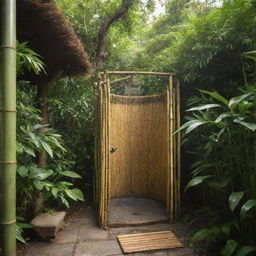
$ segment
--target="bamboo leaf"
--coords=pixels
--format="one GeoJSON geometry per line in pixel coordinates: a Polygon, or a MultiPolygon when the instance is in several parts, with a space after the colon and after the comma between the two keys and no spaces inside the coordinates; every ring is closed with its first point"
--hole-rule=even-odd
{"type": "Polygon", "coordinates": [[[234,240],[229,240],[225,243],[227,244],[222,248],[221,255],[226,256],[232,256],[232,255],[235,251],[238,245],[238,242],[234,240]]]}
{"type": "Polygon", "coordinates": [[[255,130],[256,132],[256,123],[253,123],[245,122],[240,119],[235,119],[234,122],[240,124],[245,127],[249,129],[254,132],[255,130]]]}
{"type": "Polygon", "coordinates": [[[208,238],[209,237],[214,237],[221,232],[220,228],[216,227],[215,227],[208,229],[204,229],[200,230],[194,235],[192,239],[193,241],[194,242],[201,241],[208,238]]]}
{"type": "Polygon", "coordinates": [[[242,221],[245,217],[246,219],[247,213],[250,209],[251,209],[256,206],[256,199],[251,199],[247,201],[241,208],[240,213],[240,217],[242,221]]]}
{"type": "Polygon", "coordinates": [[[217,123],[221,122],[224,118],[231,117],[232,117],[232,114],[228,112],[224,113],[223,113],[220,115],[218,117],[215,121],[217,123]]]}
{"type": "Polygon", "coordinates": [[[229,109],[232,111],[236,108],[239,103],[247,97],[251,95],[253,93],[248,93],[246,94],[245,94],[235,97],[231,99],[230,100],[228,104],[229,109]]]}
{"type": "Polygon", "coordinates": [[[256,250],[256,246],[248,245],[249,246],[244,246],[238,250],[238,253],[237,251],[236,256],[245,256],[252,252],[255,252],[256,250]]]}
{"type": "Polygon", "coordinates": [[[194,123],[189,126],[188,127],[186,130],[185,134],[188,134],[189,133],[198,127],[204,124],[210,123],[208,121],[200,120],[198,120],[198,121],[194,123]]]}
{"type": "Polygon", "coordinates": [[[212,177],[212,175],[208,175],[204,176],[199,176],[194,178],[190,181],[189,182],[186,186],[184,190],[187,191],[187,189],[191,188],[192,187],[196,186],[202,183],[202,181],[203,183],[205,179],[212,177]]]}
{"type": "Polygon", "coordinates": [[[219,107],[223,107],[221,105],[217,104],[208,104],[204,105],[196,107],[191,108],[186,111],[198,111],[208,109],[219,107]]]}
{"type": "Polygon", "coordinates": [[[201,92],[205,94],[207,94],[211,96],[213,98],[225,104],[226,105],[228,105],[228,100],[226,99],[218,93],[216,92],[210,92],[206,90],[198,90],[201,92]]]}
{"type": "Polygon", "coordinates": [[[239,192],[235,192],[231,193],[231,195],[229,197],[229,203],[231,211],[233,212],[238,205],[244,195],[245,192],[243,191],[239,192]]]}

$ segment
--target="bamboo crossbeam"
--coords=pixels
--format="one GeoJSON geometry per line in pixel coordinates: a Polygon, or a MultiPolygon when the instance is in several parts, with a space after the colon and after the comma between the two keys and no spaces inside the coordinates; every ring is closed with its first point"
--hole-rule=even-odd
{"type": "Polygon", "coordinates": [[[109,84],[113,84],[114,83],[123,81],[131,78],[133,76],[129,75],[131,76],[127,76],[123,78],[120,78],[112,81],[111,80],[109,84]]]}
{"type": "Polygon", "coordinates": [[[173,73],[163,72],[157,72],[141,71],[107,71],[105,72],[109,75],[129,75],[127,74],[134,75],[152,75],[165,76],[169,76],[167,77],[174,75],[173,73]]]}

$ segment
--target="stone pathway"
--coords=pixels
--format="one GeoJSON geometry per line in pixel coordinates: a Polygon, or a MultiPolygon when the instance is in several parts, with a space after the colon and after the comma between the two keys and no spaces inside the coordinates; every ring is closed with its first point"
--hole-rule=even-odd
{"type": "Polygon", "coordinates": [[[119,234],[126,234],[147,232],[167,230],[173,231],[180,240],[187,246],[187,237],[189,233],[188,229],[181,223],[170,224],[166,223],[135,227],[111,228],[107,231],[99,228],[96,221],[96,213],[91,208],[87,208],[75,213],[68,218],[66,227],[60,232],[58,234],[54,240],[50,242],[31,242],[27,248],[24,256],[119,256],[123,255],[132,256],[195,256],[192,249],[188,247],[183,248],[149,252],[143,253],[123,254],[115,237],[119,234]]]}

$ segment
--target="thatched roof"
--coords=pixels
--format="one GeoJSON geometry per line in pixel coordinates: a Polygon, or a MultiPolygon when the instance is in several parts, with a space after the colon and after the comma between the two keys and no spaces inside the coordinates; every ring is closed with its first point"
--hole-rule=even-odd
{"type": "Polygon", "coordinates": [[[62,71],[62,76],[77,76],[89,74],[91,66],[89,62],[88,57],[79,39],[68,21],[64,17],[56,5],[54,0],[17,0],[17,37],[20,42],[28,42],[29,47],[37,53],[42,56],[42,60],[46,66],[47,78],[43,73],[39,79],[48,81],[58,73],[62,71]]]}

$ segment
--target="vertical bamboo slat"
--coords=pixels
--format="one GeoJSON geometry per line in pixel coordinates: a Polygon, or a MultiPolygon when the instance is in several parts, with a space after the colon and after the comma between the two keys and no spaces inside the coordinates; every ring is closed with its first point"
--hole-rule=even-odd
{"type": "Polygon", "coordinates": [[[167,121],[166,120],[167,126],[167,132],[166,136],[167,142],[167,180],[167,199],[166,204],[169,215],[169,217],[171,213],[170,211],[171,207],[170,203],[171,197],[171,184],[170,180],[171,170],[171,147],[170,141],[171,137],[170,118],[170,97],[169,82],[168,84],[166,93],[167,99],[166,105],[167,111],[167,117],[166,115],[167,121]]]}
{"type": "MultiPolygon", "coordinates": [[[[177,134],[176,134],[172,136],[173,138],[173,160],[174,158],[173,165],[173,176],[174,176],[173,180],[174,198],[174,204],[173,215],[174,219],[176,217],[177,207],[177,194],[178,196],[177,190],[178,186],[177,185],[177,134]]],[[[177,128],[177,121],[176,114],[177,106],[176,87],[176,83],[174,83],[173,92],[173,127],[172,134],[177,128]]]]}
{"type": "Polygon", "coordinates": [[[169,93],[169,98],[170,98],[169,102],[170,106],[169,105],[170,111],[169,121],[170,123],[170,135],[169,133],[170,139],[170,171],[169,169],[170,175],[170,181],[169,179],[170,185],[170,207],[169,211],[170,215],[170,221],[173,221],[174,207],[174,163],[174,139],[171,133],[174,131],[174,114],[173,87],[173,81],[172,76],[169,76],[169,87],[168,85],[169,93]]]}
{"type": "MultiPolygon", "coordinates": [[[[176,216],[180,214],[180,206],[181,208],[180,202],[181,198],[180,191],[181,173],[181,153],[180,149],[181,145],[181,136],[180,131],[177,135],[177,212],[176,216]]],[[[176,107],[177,105],[176,112],[177,125],[176,129],[178,129],[180,126],[180,83],[178,79],[177,83],[176,92],[176,107]]]]}

